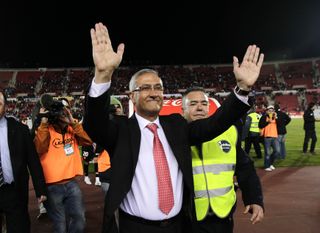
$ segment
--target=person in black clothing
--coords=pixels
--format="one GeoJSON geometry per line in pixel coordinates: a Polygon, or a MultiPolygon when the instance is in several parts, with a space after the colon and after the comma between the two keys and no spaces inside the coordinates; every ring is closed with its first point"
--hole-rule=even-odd
{"type": "MultiPolygon", "coordinates": [[[[111,95],[110,100],[109,116],[111,120],[112,119],[116,116],[125,116],[121,102],[116,98],[112,96],[111,95]]],[[[106,170],[102,171],[99,172],[100,179],[101,183],[101,188],[106,195],[108,191],[110,186],[111,168],[112,167],[108,167],[106,170]]],[[[104,150],[101,146],[97,145],[97,147],[96,152],[101,155],[99,156],[104,156],[101,160],[97,161],[100,162],[100,166],[103,166],[103,162],[105,166],[109,164],[110,166],[110,158],[108,152],[104,155],[101,154],[102,152],[103,154],[104,150]]]]}
{"type": "Polygon", "coordinates": [[[286,128],[286,124],[287,125],[290,123],[291,119],[289,115],[282,111],[281,112],[280,105],[278,104],[275,105],[275,110],[277,114],[277,121],[276,119],[277,125],[278,138],[280,149],[280,154],[279,158],[281,159],[285,159],[286,155],[285,140],[285,136],[287,132],[286,128]]]}
{"type": "Polygon", "coordinates": [[[310,102],[308,106],[308,107],[304,113],[303,117],[304,119],[304,126],[305,134],[303,146],[303,154],[306,154],[308,149],[309,138],[310,139],[311,139],[310,153],[313,154],[315,154],[315,147],[317,140],[317,138],[315,128],[315,119],[314,115],[315,103],[311,102],[310,102]]]}
{"type": "Polygon", "coordinates": [[[97,145],[94,142],[92,145],[86,146],[82,146],[82,155],[84,163],[83,162],[84,174],[84,182],[89,185],[93,184],[92,183],[89,176],[89,165],[92,161],[94,165],[95,181],[95,185],[97,186],[101,186],[101,182],[99,178],[98,166],[97,157],[99,153],[96,150],[97,145]]]}
{"type": "Polygon", "coordinates": [[[5,217],[6,228],[8,233],[27,233],[31,232],[30,223],[30,219],[28,207],[29,199],[29,179],[31,176],[34,189],[38,202],[41,203],[47,200],[47,190],[44,176],[41,164],[38,156],[28,127],[15,119],[5,115],[6,104],[7,104],[4,92],[0,89],[0,166],[0,218],[3,213],[5,217]]]}

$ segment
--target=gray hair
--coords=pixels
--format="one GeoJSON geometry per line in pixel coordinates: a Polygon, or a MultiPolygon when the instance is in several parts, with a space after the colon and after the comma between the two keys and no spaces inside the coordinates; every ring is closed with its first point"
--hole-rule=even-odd
{"type": "Polygon", "coordinates": [[[131,92],[135,90],[136,86],[136,82],[137,78],[144,74],[149,73],[151,73],[156,75],[160,78],[160,82],[162,86],[163,84],[163,83],[157,71],[152,69],[146,68],[147,69],[143,69],[136,72],[131,78],[129,84],[129,91],[131,92]]]}

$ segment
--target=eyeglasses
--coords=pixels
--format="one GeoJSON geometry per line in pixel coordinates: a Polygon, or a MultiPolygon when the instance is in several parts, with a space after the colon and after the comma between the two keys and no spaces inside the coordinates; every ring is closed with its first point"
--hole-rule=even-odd
{"type": "Polygon", "coordinates": [[[163,91],[163,86],[161,84],[157,84],[153,85],[143,84],[145,85],[142,85],[133,90],[133,92],[149,92],[153,90],[154,91],[159,92],[163,91]]]}

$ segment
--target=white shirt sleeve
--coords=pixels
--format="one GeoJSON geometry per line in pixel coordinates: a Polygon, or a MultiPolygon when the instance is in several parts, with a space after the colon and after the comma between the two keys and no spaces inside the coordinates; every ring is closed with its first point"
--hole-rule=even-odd
{"type": "Polygon", "coordinates": [[[248,96],[243,96],[238,94],[234,91],[235,94],[238,99],[247,105],[251,106],[250,105],[248,102],[248,98],[249,100],[248,96]]]}
{"type": "Polygon", "coordinates": [[[88,95],[91,97],[98,97],[108,90],[109,89],[111,85],[111,81],[110,81],[106,83],[95,83],[95,78],[93,78],[92,82],[88,95]]]}

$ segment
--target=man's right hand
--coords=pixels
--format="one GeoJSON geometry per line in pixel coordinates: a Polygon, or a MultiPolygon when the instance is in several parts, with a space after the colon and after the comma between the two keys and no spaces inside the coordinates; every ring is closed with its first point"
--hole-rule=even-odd
{"type": "Polygon", "coordinates": [[[92,28],[90,32],[91,36],[92,47],[93,59],[95,66],[95,83],[105,83],[111,81],[112,74],[116,68],[120,65],[124,51],[124,43],[119,44],[116,54],[113,50],[111,41],[108,32],[107,27],[101,23],[95,24],[95,29],[92,28]]]}
{"type": "Polygon", "coordinates": [[[255,45],[250,45],[248,47],[241,64],[239,64],[239,62],[238,58],[234,56],[233,59],[233,63],[235,78],[236,76],[237,85],[239,88],[245,91],[249,91],[252,89],[251,88],[258,78],[260,73],[260,70],[262,66],[264,58],[264,54],[260,53],[260,48],[255,45]]]}
{"type": "Polygon", "coordinates": [[[42,195],[38,198],[38,202],[39,204],[42,203],[47,200],[47,196],[43,195],[42,195]]]}
{"type": "MultiPolygon", "coordinates": [[[[48,113],[48,109],[47,111],[44,107],[41,107],[39,112],[40,114],[44,114],[48,113]]],[[[41,123],[48,123],[48,118],[46,117],[41,117],[41,123]]]]}

